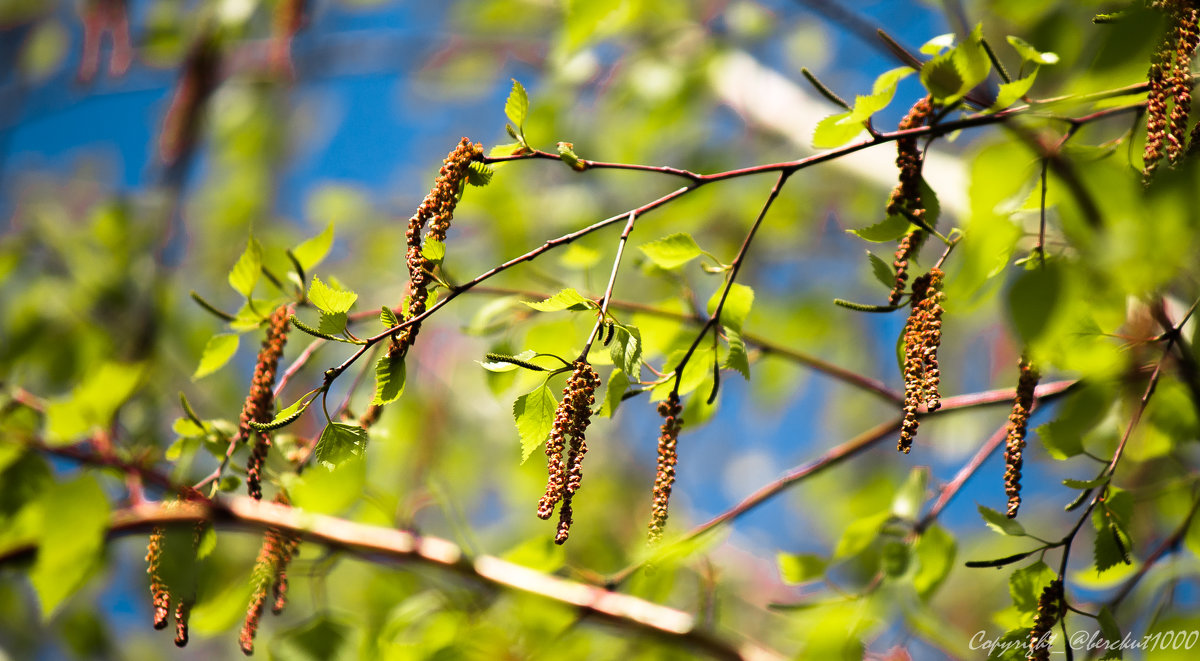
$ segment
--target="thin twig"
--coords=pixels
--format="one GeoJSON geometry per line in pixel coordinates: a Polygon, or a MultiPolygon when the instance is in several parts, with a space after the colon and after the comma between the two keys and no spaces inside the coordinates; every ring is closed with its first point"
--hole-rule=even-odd
{"type": "Polygon", "coordinates": [[[580,360],[586,360],[592,345],[606,319],[624,249],[637,217],[636,212],[629,212],[629,218],[619,239],[608,283],[600,305],[598,317],[580,355],[580,360]]]}

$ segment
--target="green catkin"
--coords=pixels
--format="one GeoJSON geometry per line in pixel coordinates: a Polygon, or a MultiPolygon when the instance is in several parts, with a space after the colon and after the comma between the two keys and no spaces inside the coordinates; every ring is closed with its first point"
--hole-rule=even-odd
{"type": "Polygon", "coordinates": [[[1026,356],[1022,356],[1019,363],[1020,373],[1015,397],[1007,426],[1007,435],[1005,455],[1005,488],[1008,499],[1007,512],[1008,518],[1015,518],[1021,503],[1020,484],[1023,461],[1023,450],[1026,444],[1026,436],[1029,417],[1033,404],[1035,391],[1040,375],[1026,356]]]}

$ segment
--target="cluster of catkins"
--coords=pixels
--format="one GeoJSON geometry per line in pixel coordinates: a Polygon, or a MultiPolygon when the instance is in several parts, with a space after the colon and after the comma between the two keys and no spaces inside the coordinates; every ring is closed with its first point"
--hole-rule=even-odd
{"type": "Polygon", "coordinates": [[[99,71],[102,39],[105,33],[109,33],[111,40],[111,49],[108,67],[111,76],[121,76],[127,71],[133,59],[133,53],[126,0],[86,0],[81,9],[83,24],[83,39],[82,54],[78,74],[79,80],[83,82],[91,81],[99,71]]]}
{"type": "MultiPolygon", "coordinates": [[[[1170,165],[1175,165],[1183,155],[1188,140],[1187,127],[1191,103],[1191,63],[1200,40],[1198,25],[1200,10],[1195,0],[1153,0],[1150,5],[1165,12],[1168,17],[1167,30],[1162,42],[1153,54],[1148,75],[1149,91],[1147,105],[1147,136],[1144,154],[1144,182],[1149,183],[1165,154],[1170,165]]],[[[1200,136],[1200,126],[1192,131],[1189,153],[1197,148],[1196,143],[1200,136]]]]}
{"type": "Polygon", "coordinates": [[[1050,655],[1049,635],[1053,626],[1058,622],[1062,614],[1064,597],[1062,580],[1057,578],[1044,588],[1039,598],[1036,619],[1030,633],[1027,657],[1027,661],[1049,661],[1050,655]]]}
{"type": "Polygon", "coordinates": [[[915,279],[912,288],[912,308],[903,332],[904,360],[903,374],[905,386],[904,416],[897,449],[905,454],[909,452],[919,424],[917,417],[919,407],[924,404],[929,411],[936,410],[940,405],[940,373],[937,354],[941,341],[941,319],[943,312],[942,303],[945,297],[942,289],[944,274],[941,269],[934,267],[926,274],[915,279]]]}
{"type": "MultiPolygon", "coordinates": [[[[405,318],[412,318],[425,312],[429,285],[433,265],[423,254],[422,233],[429,227],[423,242],[433,241],[444,242],[458,201],[458,195],[468,176],[471,162],[482,159],[483,153],[482,144],[473,144],[465,136],[445,159],[433,187],[410,219],[406,235],[407,244],[406,259],[410,280],[410,291],[405,318]]],[[[388,353],[393,357],[403,357],[411,346],[420,330],[420,323],[415,323],[406,327],[398,333],[388,353]]]]}
{"type": "Polygon", "coordinates": [[[270,432],[259,432],[250,426],[250,422],[263,423],[270,422],[274,415],[274,388],[279,361],[286,341],[291,313],[290,306],[284,305],[277,308],[268,319],[267,335],[259,351],[251,386],[243,406],[234,443],[239,443],[253,437],[253,445],[247,471],[247,483],[249,494],[257,499],[261,499],[261,470],[271,444],[270,432]]]}
{"type": "MultiPolygon", "coordinates": [[[[908,136],[897,140],[897,155],[896,164],[900,171],[899,182],[890,195],[887,206],[887,215],[902,215],[911,219],[924,220],[925,207],[921,197],[921,184],[923,156],[916,137],[908,136]]],[[[889,305],[896,306],[903,295],[908,277],[908,263],[919,251],[926,237],[926,231],[915,227],[900,240],[894,258],[895,282],[889,296],[889,305]]],[[[913,129],[923,125],[933,110],[931,98],[927,97],[916,102],[898,125],[899,130],[913,129]]]]}
{"type": "Polygon", "coordinates": [[[664,420],[661,427],[657,453],[657,471],[654,486],[651,519],[649,526],[649,543],[654,544],[661,540],[668,516],[669,499],[675,479],[677,459],[677,441],[684,420],[680,417],[682,408],[678,393],[673,391],[667,399],[659,404],[658,411],[664,420]]]}
{"type": "MultiPolygon", "coordinates": [[[[162,569],[163,555],[167,539],[166,529],[156,526],[150,534],[145,560],[147,564],[147,573],[150,577],[150,591],[152,596],[153,614],[153,625],[156,630],[168,627],[172,601],[171,588],[164,580],[162,569]]],[[[190,589],[182,589],[178,586],[174,586],[178,598],[175,602],[176,635],[174,641],[177,646],[184,647],[189,642],[188,621],[191,607],[195,599],[194,586],[190,589]],[[189,596],[180,596],[180,592],[184,594],[189,596]]],[[[192,538],[191,552],[194,554],[199,544],[200,536],[204,529],[204,523],[197,523],[192,538]]]]}
{"type": "Polygon", "coordinates": [[[1007,432],[1005,456],[1005,488],[1008,499],[1007,518],[1015,518],[1021,503],[1020,488],[1021,471],[1029,416],[1033,405],[1035,390],[1041,375],[1026,356],[1022,356],[1019,363],[1020,373],[1014,401],[1007,425],[1007,432]]]}
{"type": "Polygon", "coordinates": [[[595,392],[601,381],[590,364],[581,359],[575,362],[573,371],[563,391],[563,396],[558,408],[545,452],[548,458],[548,479],[545,492],[539,502],[537,514],[540,519],[549,519],[556,505],[561,501],[558,526],[555,539],[556,544],[563,544],[568,538],[572,521],[572,500],[582,481],[582,461],[587,449],[584,433],[590,422],[595,392]]]}
{"type": "MultiPolygon", "coordinates": [[[[247,613],[239,638],[241,650],[248,656],[254,652],[254,639],[257,633],[259,622],[267,601],[269,591],[272,598],[272,612],[277,615],[281,613],[286,604],[288,584],[287,568],[298,549],[300,542],[299,535],[275,528],[268,528],[264,535],[262,544],[252,574],[252,591],[247,613]]],[[[275,500],[282,504],[288,504],[287,498],[281,493],[275,500]]]]}

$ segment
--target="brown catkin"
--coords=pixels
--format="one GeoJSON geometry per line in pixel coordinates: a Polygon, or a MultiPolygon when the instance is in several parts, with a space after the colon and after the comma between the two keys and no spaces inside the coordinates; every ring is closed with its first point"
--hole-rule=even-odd
{"type": "MultiPolygon", "coordinates": [[[[923,164],[923,155],[916,136],[907,136],[897,140],[897,153],[896,164],[899,170],[899,182],[890,194],[886,210],[887,215],[903,215],[910,218],[924,219],[925,209],[921,196],[921,175],[923,164]]],[[[903,293],[908,277],[908,263],[919,251],[925,237],[924,230],[914,229],[900,240],[893,263],[896,275],[894,285],[889,295],[889,305],[897,305],[903,293]]],[[[899,131],[916,128],[924,124],[932,112],[933,106],[930,97],[925,97],[914,104],[898,126],[899,131]]]]}
{"type": "Polygon", "coordinates": [[[216,40],[211,34],[205,33],[200,35],[192,46],[183,63],[180,77],[162,125],[158,143],[158,151],[161,161],[169,166],[186,159],[192,151],[197,137],[204,105],[218,83],[220,56],[216,40]]]}
{"type": "Polygon", "coordinates": [[[904,360],[903,372],[905,387],[904,413],[897,449],[905,454],[909,452],[919,424],[917,415],[923,403],[928,411],[936,410],[940,405],[940,370],[937,354],[941,341],[941,319],[943,312],[944,293],[941,291],[944,275],[940,269],[935,267],[928,273],[915,279],[913,283],[912,308],[903,332],[904,360]]]}
{"type": "Polygon", "coordinates": [[[126,0],[85,0],[80,9],[83,22],[83,38],[82,51],[78,73],[78,79],[82,82],[88,82],[96,75],[100,62],[101,41],[105,32],[109,33],[111,40],[111,49],[109,61],[109,73],[113,76],[121,76],[128,70],[133,58],[126,0]]]}
{"type": "Polygon", "coordinates": [[[545,451],[548,459],[546,490],[539,501],[537,515],[543,519],[548,519],[552,514],[556,505],[562,502],[555,541],[559,544],[566,542],[572,521],[572,500],[582,481],[582,460],[587,451],[585,432],[589,424],[595,399],[593,394],[601,381],[593,368],[585,360],[581,359],[574,364],[574,369],[564,388],[562,400],[557,408],[554,422],[545,451]]]}
{"type": "Polygon", "coordinates": [[[1008,498],[1007,511],[1008,518],[1015,518],[1021,503],[1020,489],[1021,471],[1029,417],[1034,401],[1034,393],[1040,377],[1039,373],[1026,356],[1022,356],[1019,362],[1020,371],[1016,393],[1007,425],[1007,435],[1005,455],[1005,490],[1008,498]]]}
{"type": "Polygon", "coordinates": [[[678,437],[684,420],[680,416],[682,409],[678,393],[672,391],[667,400],[659,403],[658,412],[663,419],[658,440],[657,459],[657,469],[653,491],[653,498],[648,540],[650,544],[656,544],[661,541],[668,515],[669,501],[676,474],[678,437]]]}
{"type": "Polygon", "coordinates": [[[274,415],[274,398],[273,391],[280,357],[286,342],[291,312],[290,306],[284,305],[276,309],[269,318],[267,333],[259,352],[249,393],[245,401],[239,421],[239,426],[235,442],[249,438],[253,438],[253,445],[247,468],[247,485],[249,494],[256,499],[261,499],[261,471],[271,443],[271,432],[259,432],[250,427],[250,422],[268,423],[274,415]]]}
{"type": "MultiPolygon", "coordinates": [[[[270,592],[274,599],[272,610],[277,614],[281,612],[286,602],[287,580],[286,576],[287,568],[300,543],[299,537],[294,533],[274,528],[268,528],[263,537],[263,542],[256,560],[251,579],[252,589],[251,597],[239,639],[240,646],[244,654],[251,655],[254,650],[254,639],[257,633],[260,619],[270,592]]],[[[275,502],[286,505],[290,503],[282,492],[275,497],[275,502]]]]}
{"type": "MultiPolygon", "coordinates": [[[[481,144],[473,144],[465,136],[445,159],[433,186],[409,221],[406,237],[407,244],[406,259],[410,280],[410,291],[405,319],[409,319],[425,312],[432,264],[423,254],[422,232],[429,226],[423,242],[432,240],[444,242],[458,201],[458,193],[467,178],[471,161],[482,159],[483,151],[481,144]]],[[[421,329],[418,322],[406,327],[398,333],[389,351],[391,357],[404,357],[421,329]]]]}
{"type": "Polygon", "coordinates": [[[289,78],[293,75],[293,68],[291,58],[291,44],[295,35],[300,29],[304,21],[306,0],[279,0],[276,4],[272,19],[272,33],[269,54],[270,67],[275,74],[289,78]]]}
{"type": "Polygon", "coordinates": [[[1191,63],[1200,39],[1197,23],[1198,19],[1198,10],[1181,1],[1172,15],[1174,44],[1174,50],[1167,55],[1172,59],[1171,84],[1170,89],[1174,102],[1169,118],[1169,131],[1166,150],[1169,163],[1175,165],[1183,155],[1186,144],[1188,119],[1190,114],[1192,85],[1191,76],[1191,63]]]}
{"type": "Polygon", "coordinates": [[[150,535],[145,559],[147,563],[147,572],[150,576],[150,591],[152,596],[153,614],[153,625],[155,629],[164,629],[167,625],[170,612],[170,596],[162,579],[160,571],[161,567],[163,545],[165,540],[165,530],[161,527],[154,527],[150,535]]]}
{"type": "Polygon", "coordinates": [[[1045,588],[1040,596],[1034,625],[1030,631],[1027,657],[1027,661],[1049,661],[1050,655],[1050,641],[1048,637],[1054,625],[1058,622],[1063,610],[1063,585],[1061,579],[1056,578],[1045,588]]]}

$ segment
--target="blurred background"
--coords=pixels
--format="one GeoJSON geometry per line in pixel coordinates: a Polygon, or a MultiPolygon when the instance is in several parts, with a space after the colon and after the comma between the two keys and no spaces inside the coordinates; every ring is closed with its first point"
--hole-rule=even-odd
{"type": "MultiPolygon", "coordinates": [[[[225,279],[251,234],[262,243],[267,268],[287,272],[285,250],[333,225],[336,242],[316,274],[359,292],[358,311],[399,303],[407,289],[404,229],[447,152],[465,135],[489,148],[506,141],[504,103],[515,77],[529,90],[528,139],[542,150],[568,140],[581,158],[713,172],[811,155],[813,127],[837,109],[803,81],[803,66],[848,100],[869,92],[877,75],[900,65],[874,33],[880,26],[912,51],[940,33],[964,33],[981,20],[994,44],[1012,33],[1089,70],[1043,68],[1032,95],[1054,97],[1143,81],[1151,41],[1137,25],[1095,34],[1088,3],[695,0],[390,2],[369,0],[2,0],[0,21],[0,381],[48,397],[66,394],[105,361],[143,362],[143,386],[120,417],[131,455],[159,457],[180,481],[196,481],[216,464],[206,448],[175,441],[181,390],[204,419],[236,420],[260,335],[245,334],[231,363],[214,374],[192,379],[208,339],[225,325],[190,299],[191,290],[228,313],[243,303],[225,279]]],[[[549,543],[554,531],[533,516],[545,473],[540,451],[523,465],[510,403],[540,382],[530,374],[489,374],[476,363],[487,351],[579,353],[591,317],[526,310],[515,301],[572,287],[596,297],[604,290],[619,230],[603,230],[499,276],[430,319],[408,361],[408,390],[373,430],[366,476],[328,506],[334,514],[450,538],[467,548],[583,580],[615,572],[642,555],[660,420],[644,396],[630,400],[590,429],[587,479],[576,503],[576,528],[564,550],[549,543]]],[[[850,523],[888,509],[913,468],[928,467],[928,495],[935,492],[1007,418],[1003,405],[939,417],[923,426],[912,455],[897,455],[889,438],[867,453],[791,488],[705,540],[705,550],[631,581],[629,592],[686,610],[782,649],[884,655],[897,647],[920,659],[975,656],[965,645],[975,631],[1004,632],[988,615],[1008,602],[1004,573],[963,569],[961,561],[1012,554],[1025,547],[984,528],[975,504],[1003,510],[1002,458],[993,455],[939,519],[957,542],[945,582],[931,597],[874,585],[881,547],[832,562],[826,581],[788,587],[777,574],[776,553],[830,554],[850,523]],[[837,606],[837,597],[874,590],[880,598],[837,606]]],[[[265,624],[260,653],[280,658],[532,658],[544,656],[667,658],[680,652],[600,626],[573,626],[571,612],[416,568],[368,562],[306,544],[294,568],[292,605],[265,624]]],[[[894,148],[886,145],[800,172],[773,205],[739,279],[757,293],[746,331],[902,390],[894,349],[903,315],[866,315],[831,305],[834,297],[878,303],[883,295],[862,252],[868,246],[890,263],[890,245],[869,245],[843,231],[878,223],[896,177],[894,148]]],[[[669,537],[725,511],[766,483],[895,414],[893,404],[774,353],[754,352],[750,380],[726,372],[715,412],[688,404],[669,537]]],[[[119,538],[85,591],[44,622],[21,572],[0,567],[0,655],[12,658],[225,658],[234,656],[257,536],[221,531],[193,620],[193,644],[179,652],[152,628],[141,537],[119,538]]],[[[467,189],[447,241],[446,275],[459,282],[567,232],[645,203],[681,185],[666,174],[594,170],[579,174],[551,160],[499,166],[490,186],[467,189]]],[[[948,302],[942,390],[950,395],[1013,385],[1018,352],[998,311],[1001,277],[948,302]]],[[[775,178],[764,174],[709,186],[638,221],[630,246],[684,230],[721,261],[730,262],[775,178]]],[[[948,229],[968,222],[973,185],[1019,191],[1036,177],[1035,156],[1024,152],[982,173],[972,169],[999,129],[982,129],[935,142],[925,167],[948,229]]],[[[615,297],[679,313],[701,307],[722,281],[695,263],[666,273],[630,249],[615,297]]],[[[1062,476],[1091,477],[1089,463],[1047,466],[1036,439],[1026,463],[1025,494],[1030,528],[1064,526],[1062,476]]],[[[693,336],[676,324],[634,313],[652,366],[693,336]]],[[[350,352],[326,345],[281,395],[289,404],[350,352]]],[[[924,93],[913,75],[874,123],[888,131],[924,93]]],[[[371,398],[369,373],[360,389],[343,378],[333,393],[361,412],[371,398]]],[[[318,435],[324,420],[312,413],[286,431],[299,439],[318,435]]],[[[283,365],[299,356],[309,338],[295,332],[283,365]]],[[[1036,220],[1023,198],[1015,205],[1015,227],[1036,220]]],[[[56,459],[36,468],[59,476],[79,469],[56,459]]],[[[119,499],[119,479],[103,484],[119,499]]]]}

